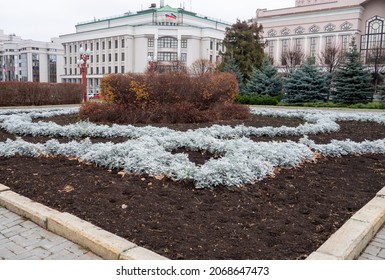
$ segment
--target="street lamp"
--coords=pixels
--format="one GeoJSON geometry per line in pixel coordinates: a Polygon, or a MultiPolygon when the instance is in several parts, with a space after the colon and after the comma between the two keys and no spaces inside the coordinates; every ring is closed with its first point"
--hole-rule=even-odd
{"type": "Polygon", "coordinates": [[[149,55],[147,59],[148,59],[150,73],[153,74],[155,71],[157,63],[157,58],[155,55],[154,57],[150,55],[149,55]]]}
{"type": "Polygon", "coordinates": [[[87,81],[86,77],[87,71],[87,67],[89,63],[89,58],[91,51],[88,49],[85,51],[83,47],[80,47],[79,51],[80,57],[80,58],[77,62],[78,67],[80,67],[82,76],[83,95],[83,99],[85,103],[88,99],[87,90],[87,81]]]}

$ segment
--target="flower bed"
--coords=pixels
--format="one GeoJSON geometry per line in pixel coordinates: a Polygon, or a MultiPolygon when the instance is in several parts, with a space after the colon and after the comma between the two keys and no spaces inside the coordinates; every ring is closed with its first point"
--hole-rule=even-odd
{"type": "Polygon", "coordinates": [[[146,174],[153,176],[165,176],[177,180],[193,180],[198,188],[222,186],[237,187],[255,182],[273,174],[277,168],[289,168],[298,166],[307,161],[313,161],[320,156],[324,157],[360,154],[385,153],[385,139],[357,143],[349,140],[332,142],[328,144],[316,144],[307,138],[307,135],[332,132],[339,130],[338,120],[369,121],[385,125],[385,113],[348,113],[324,111],[252,109],[252,114],[277,117],[293,117],[305,119],[306,123],[297,127],[250,127],[239,125],[234,127],[214,125],[208,128],[201,128],[184,132],[150,126],[138,127],[127,125],[99,125],[88,122],[82,122],[63,126],[50,122],[32,122],[32,118],[40,118],[63,114],[73,114],[75,110],[44,110],[28,111],[0,111],[0,127],[11,134],[41,136],[79,138],[86,138],[79,141],[74,140],[69,143],[60,143],[56,140],[51,140],[44,143],[33,144],[20,139],[0,143],[0,157],[12,157],[18,155],[35,157],[40,156],[58,156],[75,157],[111,169],[122,169],[125,173],[146,174]],[[191,162],[186,154],[171,153],[178,148],[215,154],[218,158],[212,159],[201,165],[191,162]],[[257,142],[250,140],[248,136],[271,136],[298,135],[303,136],[299,142],[288,141],[284,142],[257,142]],[[87,137],[113,138],[123,136],[131,139],[123,143],[92,143],[87,137]]]}

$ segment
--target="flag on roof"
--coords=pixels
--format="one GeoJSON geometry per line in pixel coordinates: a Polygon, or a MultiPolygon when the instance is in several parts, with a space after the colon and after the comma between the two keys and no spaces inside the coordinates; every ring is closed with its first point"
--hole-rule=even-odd
{"type": "Polygon", "coordinates": [[[166,13],[165,16],[167,18],[175,20],[177,19],[177,16],[173,13],[166,13]]]}

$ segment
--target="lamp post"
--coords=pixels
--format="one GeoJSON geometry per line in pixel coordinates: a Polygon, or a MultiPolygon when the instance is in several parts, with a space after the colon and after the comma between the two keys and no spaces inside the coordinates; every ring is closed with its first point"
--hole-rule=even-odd
{"type": "Polygon", "coordinates": [[[150,55],[149,57],[148,55],[149,70],[152,75],[155,71],[157,63],[157,58],[155,55],[154,57],[150,55]]]}
{"type": "Polygon", "coordinates": [[[83,100],[85,103],[88,99],[87,90],[87,80],[86,76],[87,72],[87,67],[89,63],[89,58],[91,51],[88,49],[87,48],[86,52],[82,46],[79,50],[80,59],[77,62],[79,68],[80,66],[82,77],[83,96],[83,100]]]}

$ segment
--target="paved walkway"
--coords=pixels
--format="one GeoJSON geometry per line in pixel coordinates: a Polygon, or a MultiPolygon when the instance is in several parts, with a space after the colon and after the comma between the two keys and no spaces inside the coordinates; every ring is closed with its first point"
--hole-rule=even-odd
{"type": "Polygon", "coordinates": [[[100,260],[101,258],[89,251],[80,247],[76,244],[69,241],[40,227],[34,223],[11,212],[4,208],[0,207],[0,260],[19,260],[17,259],[32,260],[100,260]]]}
{"type": "Polygon", "coordinates": [[[385,260],[385,225],[376,235],[366,248],[358,259],[361,260],[385,260]]]}

